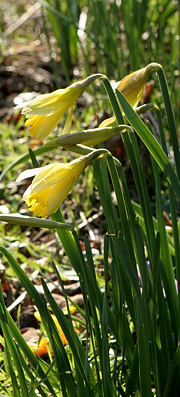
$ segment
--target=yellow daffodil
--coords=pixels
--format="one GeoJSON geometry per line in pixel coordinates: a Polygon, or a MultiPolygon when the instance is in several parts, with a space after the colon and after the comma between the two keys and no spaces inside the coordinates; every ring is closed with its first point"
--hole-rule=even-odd
{"type": "MultiPolygon", "coordinates": [[[[48,340],[46,336],[42,336],[40,340],[36,342],[32,341],[28,342],[28,345],[32,352],[37,355],[40,356],[48,353],[48,344],[49,344],[48,340]]],[[[68,342],[62,329],[55,315],[52,314],[51,316],[56,326],[60,336],[63,344],[67,344],[68,342]]],[[[37,320],[41,321],[41,317],[39,312],[37,310],[34,314],[34,315],[37,319],[37,320]]],[[[49,345],[50,350],[53,354],[53,351],[51,345],[49,345]]]]}
{"type": "Polygon", "coordinates": [[[135,108],[139,102],[141,98],[146,81],[149,74],[147,67],[144,68],[136,71],[124,77],[121,81],[117,83],[116,88],[120,91],[121,91],[133,108],[135,108]]]}
{"type": "Polygon", "coordinates": [[[72,161],[69,163],[64,163],[52,164],[41,167],[35,169],[27,170],[21,173],[16,182],[18,182],[28,177],[35,176],[32,183],[24,193],[23,198],[29,208],[35,215],[43,218],[47,216],[56,212],[62,202],[71,190],[73,185],[85,168],[89,163],[89,156],[84,156],[72,161]]]}
{"type": "MultiPolygon", "coordinates": [[[[48,342],[47,337],[43,336],[40,340],[41,341],[35,342],[28,342],[28,345],[31,350],[32,351],[34,355],[36,355],[40,356],[48,353],[48,342]]],[[[53,351],[51,347],[50,345],[50,349],[53,354],[53,351]]]]}
{"type": "Polygon", "coordinates": [[[82,94],[88,86],[98,81],[100,75],[93,75],[83,80],[75,83],[64,89],[59,89],[49,94],[40,95],[25,104],[23,108],[22,113],[26,115],[27,119],[26,122],[26,126],[30,126],[29,130],[30,134],[34,136],[38,139],[45,138],[58,124],[62,117],[66,112],[66,111],[72,107],[77,100],[82,94]]]}
{"type": "MultiPolygon", "coordinates": [[[[60,335],[61,339],[63,343],[64,344],[68,343],[68,342],[57,319],[55,315],[53,314],[51,314],[51,316],[55,324],[60,335]]],[[[37,320],[41,321],[41,317],[39,312],[37,310],[34,314],[34,316],[35,316],[37,320]]]]}
{"type": "MultiPolygon", "coordinates": [[[[117,89],[122,92],[122,93],[126,98],[130,104],[133,108],[136,108],[142,96],[143,91],[144,87],[149,75],[151,72],[159,70],[160,66],[161,65],[155,63],[151,63],[145,67],[134,72],[124,77],[120,82],[116,83],[115,89],[117,89]]],[[[99,127],[102,127],[113,126],[117,125],[116,119],[114,116],[110,118],[105,120],[101,123],[99,127]]]]}

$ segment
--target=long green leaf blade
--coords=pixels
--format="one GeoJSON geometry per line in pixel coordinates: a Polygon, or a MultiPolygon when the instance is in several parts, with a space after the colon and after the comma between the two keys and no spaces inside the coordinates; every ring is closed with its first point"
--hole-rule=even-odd
{"type": "Polygon", "coordinates": [[[129,122],[135,130],[141,139],[160,167],[164,173],[168,181],[173,188],[177,195],[180,200],[180,184],[176,175],[165,153],[159,144],[146,126],[136,113],[132,108],[129,103],[120,91],[116,90],[116,93],[120,103],[129,122]]]}

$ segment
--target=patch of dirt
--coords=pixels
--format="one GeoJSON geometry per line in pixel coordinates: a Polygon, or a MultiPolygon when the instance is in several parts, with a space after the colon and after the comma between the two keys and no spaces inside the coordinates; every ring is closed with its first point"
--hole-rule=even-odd
{"type": "MultiPolygon", "coordinates": [[[[1,52],[0,57],[1,61],[0,70],[0,119],[3,119],[13,105],[13,98],[24,91],[43,93],[50,91],[54,88],[54,77],[52,71],[52,64],[49,49],[45,35],[43,31],[42,15],[42,11],[40,3],[32,1],[18,0],[15,4],[13,0],[9,0],[1,4],[3,18],[1,22],[3,31],[1,36],[0,43],[1,52]]],[[[56,43],[51,31],[51,26],[47,23],[52,55],[58,66],[59,76],[58,75],[59,82],[62,88],[67,85],[62,69],[60,66],[59,59],[57,52],[56,43]]]]}

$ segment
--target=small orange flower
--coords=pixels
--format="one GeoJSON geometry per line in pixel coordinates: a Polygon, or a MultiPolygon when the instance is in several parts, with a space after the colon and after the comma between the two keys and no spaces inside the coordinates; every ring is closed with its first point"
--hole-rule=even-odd
{"type": "MultiPolygon", "coordinates": [[[[38,342],[36,343],[28,343],[28,345],[32,352],[37,355],[40,356],[48,353],[48,341],[46,337],[44,335],[40,340],[38,344],[38,342]]],[[[53,352],[51,346],[50,347],[51,352],[53,352]]]]}

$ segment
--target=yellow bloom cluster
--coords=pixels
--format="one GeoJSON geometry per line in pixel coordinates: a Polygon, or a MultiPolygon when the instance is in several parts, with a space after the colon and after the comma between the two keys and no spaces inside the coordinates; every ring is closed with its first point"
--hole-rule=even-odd
{"type": "MultiPolygon", "coordinates": [[[[45,217],[56,212],[59,206],[68,194],[76,180],[90,162],[88,156],[84,156],[72,161],[68,164],[53,164],[43,167],[25,171],[18,177],[17,182],[31,176],[35,176],[31,184],[25,192],[23,197],[28,207],[36,216],[45,217]]],[[[44,138],[56,127],[63,115],[67,110],[72,108],[73,105],[89,85],[93,84],[101,79],[105,79],[105,76],[99,74],[90,76],[86,79],[71,85],[65,89],[60,89],[55,91],[50,94],[41,95],[26,104],[23,109],[23,113],[27,116],[26,125],[30,127],[29,132],[37,138],[44,138]]],[[[159,65],[153,63],[143,68],[130,74],[116,84],[116,88],[122,92],[133,108],[136,107],[141,97],[145,83],[148,77],[150,72],[158,69],[159,65]]],[[[113,117],[104,121],[101,126],[115,125],[117,120],[113,117]]],[[[69,119],[67,128],[69,131],[69,119]]]]}

